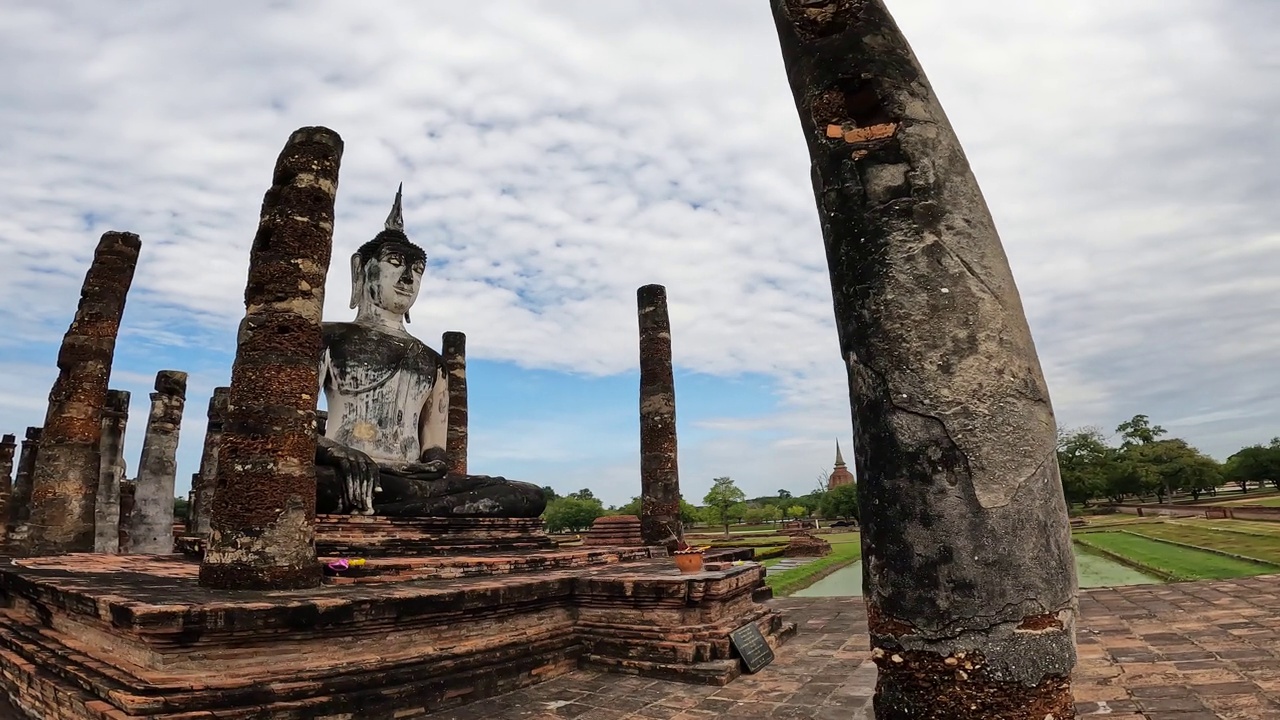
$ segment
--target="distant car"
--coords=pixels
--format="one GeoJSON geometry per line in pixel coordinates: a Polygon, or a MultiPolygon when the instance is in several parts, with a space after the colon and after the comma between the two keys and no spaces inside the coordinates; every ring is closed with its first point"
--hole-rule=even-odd
{"type": "Polygon", "coordinates": [[[830,527],[851,527],[856,526],[856,522],[840,520],[830,524],[830,527]]]}

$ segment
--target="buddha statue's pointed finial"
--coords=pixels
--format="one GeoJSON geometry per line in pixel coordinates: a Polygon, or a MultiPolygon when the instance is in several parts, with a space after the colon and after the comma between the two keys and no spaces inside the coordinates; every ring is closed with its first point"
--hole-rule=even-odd
{"type": "Polygon", "coordinates": [[[385,222],[385,229],[402,233],[404,232],[404,224],[402,208],[402,195],[403,183],[399,183],[393,206],[385,222]]]}

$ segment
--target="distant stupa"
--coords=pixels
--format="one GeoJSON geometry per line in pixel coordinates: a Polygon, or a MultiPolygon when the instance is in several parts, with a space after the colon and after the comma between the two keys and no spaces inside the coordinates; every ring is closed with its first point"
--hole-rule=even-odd
{"type": "Polygon", "coordinates": [[[837,439],[836,446],[836,455],[834,468],[828,479],[827,490],[843,485],[855,484],[855,477],[848,469],[843,457],[839,444],[837,439]]]}

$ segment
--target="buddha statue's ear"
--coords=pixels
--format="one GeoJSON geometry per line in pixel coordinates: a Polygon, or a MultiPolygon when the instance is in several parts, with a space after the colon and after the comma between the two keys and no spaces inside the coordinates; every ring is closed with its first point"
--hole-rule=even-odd
{"type": "Polygon", "coordinates": [[[407,325],[411,322],[409,313],[407,310],[404,315],[404,320],[407,325]]]}
{"type": "Polygon", "coordinates": [[[351,292],[349,308],[353,309],[357,308],[359,299],[364,290],[364,276],[360,254],[356,253],[351,256],[351,292]]]}

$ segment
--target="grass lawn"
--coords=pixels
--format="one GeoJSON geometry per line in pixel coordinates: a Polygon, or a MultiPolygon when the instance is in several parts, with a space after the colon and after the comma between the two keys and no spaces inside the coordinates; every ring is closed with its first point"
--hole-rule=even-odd
{"type": "Polygon", "coordinates": [[[1141,567],[1176,580],[1222,579],[1271,573],[1276,569],[1249,562],[1202,551],[1165,544],[1148,538],[1121,532],[1101,532],[1076,535],[1076,542],[1089,547],[1112,552],[1125,558],[1141,567]]]}
{"type": "Polygon", "coordinates": [[[859,533],[834,533],[819,536],[831,543],[832,552],[828,555],[796,568],[774,574],[770,573],[766,578],[766,582],[778,596],[785,596],[807,586],[831,569],[845,566],[859,559],[861,547],[859,533]]]}
{"type": "Polygon", "coordinates": [[[1235,531],[1206,524],[1164,523],[1129,527],[1128,531],[1142,536],[1173,541],[1261,560],[1272,563],[1280,564],[1280,536],[1266,536],[1235,531]]]}

